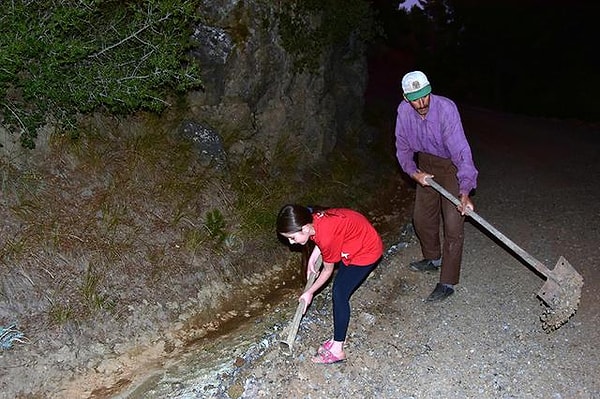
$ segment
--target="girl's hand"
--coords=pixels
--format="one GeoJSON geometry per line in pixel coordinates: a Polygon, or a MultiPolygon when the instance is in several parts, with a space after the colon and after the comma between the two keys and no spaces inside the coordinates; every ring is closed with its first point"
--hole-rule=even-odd
{"type": "Polygon", "coordinates": [[[308,307],[312,301],[313,297],[313,294],[307,291],[308,292],[305,292],[300,296],[299,301],[304,303],[303,315],[304,314],[305,314],[307,310],[308,307]]]}
{"type": "Polygon", "coordinates": [[[309,279],[311,274],[315,274],[318,275],[319,271],[318,269],[317,271],[317,266],[318,266],[320,270],[321,264],[320,258],[321,252],[319,247],[315,245],[315,246],[311,255],[308,260],[306,274],[307,272],[307,279],[309,279]]]}

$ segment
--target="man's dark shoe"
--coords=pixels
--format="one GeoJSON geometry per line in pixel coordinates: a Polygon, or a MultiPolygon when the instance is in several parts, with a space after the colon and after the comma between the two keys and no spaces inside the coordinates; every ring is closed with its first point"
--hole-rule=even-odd
{"type": "Polygon", "coordinates": [[[445,284],[438,283],[435,288],[434,291],[424,300],[427,302],[441,301],[445,299],[454,293],[454,289],[452,287],[444,285],[445,284]]]}
{"type": "Polygon", "coordinates": [[[436,266],[432,260],[424,259],[422,260],[409,263],[409,267],[412,271],[425,272],[437,271],[440,269],[440,265],[436,266]]]}

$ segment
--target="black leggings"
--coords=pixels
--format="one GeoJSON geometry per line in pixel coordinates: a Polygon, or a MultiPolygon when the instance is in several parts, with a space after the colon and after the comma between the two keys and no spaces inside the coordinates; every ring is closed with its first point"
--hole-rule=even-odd
{"type": "Polygon", "coordinates": [[[340,262],[339,269],[337,272],[332,289],[333,301],[334,341],[345,341],[347,333],[350,317],[350,305],[349,300],[354,291],[358,288],[368,275],[376,266],[377,262],[371,265],[365,266],[347,266],[340,262]]]}

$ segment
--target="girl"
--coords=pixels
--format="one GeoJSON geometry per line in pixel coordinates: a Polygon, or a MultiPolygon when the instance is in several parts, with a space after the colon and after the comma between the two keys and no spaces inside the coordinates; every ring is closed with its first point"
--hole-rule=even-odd
{"type": "Polygon", "coordinates": [[[315,363],[329,364],[343,361],[347,358],[343,349],[350,318],[350,305],[349,300],[352,294],[376,266],[383,254],[383,243],[377,231],[363,215],[353,210],[342,208],[334,208],[316,211],[300,205],[288,204],[280,210],[277,220],[277,232],[292,244],[305,245],[310,239],[316,243],[307,263],[307,274],[316,273],[315,264],[320,254],[323,260],[323,269],[314,283],[300,298],[305,303],[304,312],[312,301],[314,295],[331,277],[336,263],[339,267],[332,289],[334,331],[333,338],[323,343],[318,350],[317,356],[312,359],[315,363]]]}

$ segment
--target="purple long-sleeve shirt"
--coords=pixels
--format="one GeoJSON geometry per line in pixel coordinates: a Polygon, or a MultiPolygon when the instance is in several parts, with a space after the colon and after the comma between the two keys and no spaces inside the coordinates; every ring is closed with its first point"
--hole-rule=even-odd
{"type": "Polygon", "coordinates": [[[458,110],[454,102],[447,98],[441,96],[430,94],[430,104],[429,109],[424,120],[407,101],[402,101],[398,107],[395,132],[396,138],[396,155],[402,169],[408,174],[412,176],[418,169],[414,159],[415,152],[423,152],[451,160],[456,167],[460,193],[468,195],[476,186],[478,172],[473,163],[471,149],[466,139],[458,110]]]}

